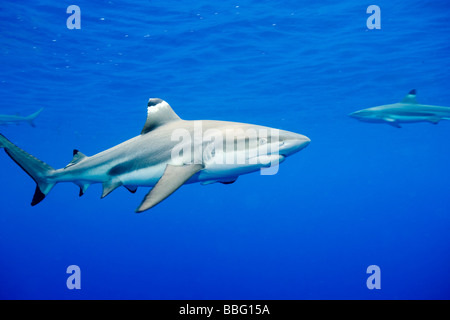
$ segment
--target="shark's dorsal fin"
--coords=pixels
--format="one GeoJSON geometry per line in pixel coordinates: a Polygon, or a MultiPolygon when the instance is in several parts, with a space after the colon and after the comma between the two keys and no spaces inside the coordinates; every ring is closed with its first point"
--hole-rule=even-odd
{"type": "Polygon", "coordinates": [[[73,149],[73,157],[72,161],[64,168],[66,169],[78,163],[83,160],[83,159],[88,157],[79,151],[75,149],[74,151],[73,149]]]}
{"type": "Polygon", "coordinates": [[[161,99],[155,98],[150,98],[148,104],[148,113],[147,120],[141,133],[141,134],[145,134],[154,129],[162,125],[172,121],[180,120],[179,116],[176,114],[167,102],[161,99]]]}
{"type": "Polygon", "coordinates": [[[401,102],[404,103],[413,104],[417,104],[416,97],[416,90],[414,89],[407,94],[401,102]]]}

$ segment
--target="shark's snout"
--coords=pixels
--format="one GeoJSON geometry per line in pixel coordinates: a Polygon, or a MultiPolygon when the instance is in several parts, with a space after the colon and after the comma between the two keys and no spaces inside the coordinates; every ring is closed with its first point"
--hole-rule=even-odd
{"type": "Polygon", "coordinates": [[[372,122],[372,119],[377,118],[376,114],[374,114],[371,110],[365,109],[363,109],[349,114],[348,116],[355,119],[365,122],[372,122]]]}
{"type": "Polygon", "coordinates": [[[350,116],[348,117],[359,119],[361,116],[359,111],[355,111],[357,112],[353,112],[347,115],[350,116]]]}
{"type": "Polygon", "coordinates": [[[289,134],[285,135],[281,141],[280,142],[279,153],[285,157],[289,156],[305,148],[310,144],[311,140],[307,137],[303,135],[289,132],[289,134]]]}

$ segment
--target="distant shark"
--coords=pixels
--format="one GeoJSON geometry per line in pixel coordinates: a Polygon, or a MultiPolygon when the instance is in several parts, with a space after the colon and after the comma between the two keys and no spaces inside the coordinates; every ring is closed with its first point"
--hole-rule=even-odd
{"type": "Polygon", "coordinates": [[[37,184],[31,206],[35,205],[42,201],[55,184],[62,182],[72,182],[80,186],[80,197],[92,183],[103,183],[102,199],[118,187],[123,186],[134,193],[139,185],[153,187],[135,212],[141,212],[151,208],[169,196],[185,183],[201,182],[205,184],[220,182],[226,184],[233,183],[240,175],[249,173],[280,163],[287,157],[305,148],[311,142],[306,136],[286,131],[242,123],[204,120],[188,121],[180,119],[167,102],[160,99],[150,99],[148,103],[148,118],[140,135],[114,147],[90,157],[74,149],[72,161],[64,168],[57,170],[27,153],[0,135],[0,148],[4,148],[6,152],[37,184]],[[226,141],[231,143],[230,148],[222,149],[210,146],[212,142],[198,135],[198,127],[213,132],[215,136],[235,134],[233,139],[226,141]],[[187,153],[188,157],[174,157],[181,145],[184,147],[180,150],[192,150],[201,147],[200,157],[194,159],[187,153]],[[245,158],[243,163],[234,163],[216,161],[221,157],[234,156],[233,152],[245,158]],[[241,136],[242,132],[255,132],[255,144],[251,143],[249,136],[241,136]],[[194,138],[180,143],[180,133],[194,138]]]}
{"type": "Polygon", "coordinates": [[[416,100],[416,90],[412,89],[401,102],[393,104],[379,106],[354,112],[349,115],[351,117],[364,122],[379,123],[386,123],[397,128],[401,128],[401,123],[428,122],[434,124],[438,124],[442,119],[450,120],[450,108],[448,107],[418,104],[416,100]]]}
{"type": "Polygon", "coordinates": [[[33,127],[35,127],[34,121],[44,109],[45,108],[41,108],[40,110],[30,115],[25,117],[17,115],[0,115],[0,125],[3,125],[18,124],[22,122],[26,122],[32,126],[33,127]]]}

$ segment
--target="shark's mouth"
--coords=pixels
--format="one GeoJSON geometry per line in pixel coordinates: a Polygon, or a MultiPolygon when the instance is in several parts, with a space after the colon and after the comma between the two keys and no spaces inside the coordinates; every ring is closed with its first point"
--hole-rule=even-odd
{"type": "Polygon", "coordinates": [[[250,164],[258,164],[262,166],[263,167],[269,167],[277,164],[283,162],[286,157],[285,155],[279,154],[268,154],[264,155],[259,155],[254,157],[248,158],[247,159],[247,163],[250,164]]]}
{"type": "Polygon", "coordinates": [[[269,167],[276,166],[285,160],[286,156],[285,156],[281,154],[273,154],[266,156],[267,162],[263,163],[264,165],[264,167],[269,167]]]}

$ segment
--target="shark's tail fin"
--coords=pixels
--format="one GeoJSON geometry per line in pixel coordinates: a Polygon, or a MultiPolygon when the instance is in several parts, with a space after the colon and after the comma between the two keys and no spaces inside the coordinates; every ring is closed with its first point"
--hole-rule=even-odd
{"type": "Polygon", "coordinates": [[[37,184],[34,196],[31,205],[33,206],[41,202],[50,191],[55,184],[55,182],[51,182],[48,178],[54,170],[52,167],[24,151],[12,143],[2,135],[0,133],[0,148],[4,148],[6,152],[37,184]]]}
{"type": "Polygon", "coordinates": [[[44,109],[45,108],[41,108],[40,110],[32,114],[27,117],[26,118],[26,119],[28,122],[32,127],[36,127],[35,122],[34,124],[33,120],[36,119],[39,115],[44,109]]]}

